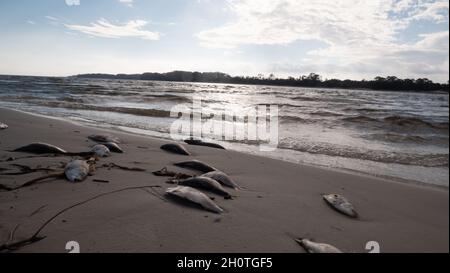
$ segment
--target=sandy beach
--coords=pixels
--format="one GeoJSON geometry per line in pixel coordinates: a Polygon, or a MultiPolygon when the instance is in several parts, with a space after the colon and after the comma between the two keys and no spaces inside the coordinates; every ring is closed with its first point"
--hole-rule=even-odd
{"type": "MultiPolygon", "coordinates": [[[[28,154],[6,152],[34,142],[46,142],[72,152],[88,151],[94,143],[86,138],[91,134],[110,133],[124,140],[124,154],[115,154],[98,162],[97,166],[110,163],[145,169],[145,173],[114,169],[100,168],[84,182],[72,184],[63,179],[53,179],[13,192],[0,192],[0,245],[8,241],[12,230],[16,229],[13,241],[28,238],[47,220],[63,209],[97,195],[129,187],[160,186],[151,190],[131,190],[105,196],[70,210],[58,217],[42,230],[45,239],[17,250],[17,252],[65,252],[66,242],[77,241],[83,253],[100,252],[210,252],[303,253],[302,249],[293,238],[311,238],[317,241],[331,244],[346,252],[366,252],[366,242],[375,241],[380,244],[381,252],[449,252],[449,189],[389,181],[372,177],[300,165],[229,151],[186,145],[193,156],[174,155],[161,150],[160,146],[171,141],[94,128],[90,128],[59,120],[35,116],[11,110],[0,109],[0,122],[6,123],[10,128],[0,131],[0,169],[16,170],[11,164],[57,168],[71,161],[70,157],[49,157],[21,159],[6,163],[9,157],[20,158],[28,154]],[[155,176],[151,173],[167,166],[172,171],[196,174],[173,166],[175,162],[197,159],[208,163],[227,173],[244,189],[232,192],[235,197],[230,201],[214,195],[217,204],[225,209],[225,213],[218,215],[164,197],[165,190],[173,185],[166,184],[167,178],[155,176]],[[331,209],[322,199],[322,194],[340,193],[352,201],[361,219],[350,219],[331,209]],[[100,183],[93,180],[104,180],[110,183],[100,183]]],[[[46,172],[15,176],[0,175],[0,183],[7,186],[19,185],[46,172]]]]}

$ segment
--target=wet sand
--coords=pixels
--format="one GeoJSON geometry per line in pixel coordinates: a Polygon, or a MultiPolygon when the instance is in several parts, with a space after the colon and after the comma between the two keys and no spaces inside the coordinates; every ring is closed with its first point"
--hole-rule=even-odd
{"type": "MultiPolygon", "coordinates": [[[[192,157],[176,155],[160,150],[160,146],[170,141],[81,126],[64,121],[40,117],[0,108],[0,121],[9,125],[8,129],[0,131],[0,162],[12,157],[20,158],[28,154],[6,152],[33,142],[44,142],[53,144],[72,152],[87,151],[94,143],[86,138],[92,134],[110,133],[123,139],[125,154],[115,154],[98,162],[97,166],[110,163],[146,169],[146,173],[100,168],[82,183],[72,184],[62,179],[54,179],[12,192],[0,192],[0,245],[7,241],[12,230],[17,226],[13,241],[29,237],[46,221],[62,209],[100,194],[129,187],[161,186],[152,190],[131,190],[105,196],[70,210],[55,219],[41,233],[46,239],[17,250],[17,252],[64,252],[67,241],[78,241],[82,252],[246,252],[269,253],[289,252],[300,253],[305,251],[292,239],[297,237],[308,238],[331,244],[346,252],[366,252],[365,247],[368,241],[378,241],[382,252],[449,252],[449,198],[448,189],[401,183],[371,177],[300,165],[235,152],[187,145],[192,157]],[[216,195],[207,193],[227,212],[217,215],[164,197],[165,190],[173,186],[166,183],[167,178],[154,176],[151,172],[166,167],[174,171],[196,174],[171,165],[188,159],[196,159],[207,162],[228,174],[245,189],[231,192],[236,196],[233,200],[226,200],[216,195]],[[342,194],[352,202],[361,217],[357,220],[347,218],[328,207],[320,195],[330,193],[342,194]],[[100,183],[93,180],[104,180],[110,183],[100,183]]],[[[71,161],[70,157],[42,157],[0,163],[0,168],[15,170],[10,164],[56,168],[71,161]]],[[[18,185],[46,173],[34,173],[20,176],[0,176],[0,183],[4,185],[18,185]]]]}

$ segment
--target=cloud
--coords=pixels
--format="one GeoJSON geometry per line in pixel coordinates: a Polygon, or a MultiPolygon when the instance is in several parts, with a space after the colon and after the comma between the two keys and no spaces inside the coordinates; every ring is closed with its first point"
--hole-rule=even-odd
{"type": "Polygon", "coordinates": [[[48,24],[49,24],[55,27],[59,27],[60,25],[60,19],[57,18],[52,16],[47,15],[47,16],[44,17],[48,20],[48,24]]]}
{"type": "Polygon", "coordinates": [[[142,28],[148,24],[148,21],[138,20],[133,20],[121,25],[115,25],[104,19],[101,19],[87,26],[83,25],[64,25],[69,29],[74,31],[78,31],[86,34],[98,37],[109,38],[122,38],[131,37],[138,38],[146,40],[160,40],[160,33],[146,30],[142,28]]]}
{"type": "Polygon", "coordinates": [[[331,2],[327,0],[228,0],[229,9],[236,17],[235,21],[223,26],[200,32],[198,36],[202,45],[211,47],[230,48],[245,44],[269,45],[274,44],[288,44],[298,40],[307,40],[316,39],[332,44],[348,41],[386,42],[392,42],[398,31],[404,29],[412,20],[431,20],[437,22],[443,22],[448,21],[448,2],[444,0],[431,1],[427,0],[384,0],[374,1],[352,0],[338,0],[331,2]]]}
{"type": "Polygon", "coordinates": [[[79,6],[81,4],[80,1],[81,0],[65,0],[66,5],[71,6],[79,6]]]}
{"type": "Polygon", "coordinates": [[[130,7],[132,7],[134,3],[134,0],[119,0],[119,2],[126,5],[130,7]]]}
{"type": "Polygon", "coordinates": [[[205,47],[232,49],[244,45],[283,45],[310,40],[320,41],[326,44],[325,48],[308,51],[308,60],[295,60],[291,58],[290,63],[274,64],[271,68],[293,70],[298,67],[301,71],[306,67],[318,68],[314,71],[335,69],[353,72],[355,66],[369,74],[379,72],[380,65],[392,67],[392,72],[409,71],[415,75],[419,74],[411,66],[430,66],[429,70],[439,74],[440,78],[448,77],[448,68],[441,69],[448,58],[448,32],[420,35],[417,43],[409,44],[398,39],[398,35],[414,22],[429,21],[435,24],[448,22],[448,9],[449,5],[447,0],[379,0],[375,1],[355,0],[337,0],[333,1],[323,0],[228,0],[228,10],[235,18],[227,24],[203,31],[197,34],[201,45],[205,47]],[[414,51],[417,55],[405,54],[414,51]],[[430,55],[439,56],[431,59],[430,55]],[[430,56],[429,61],[423,60],[430,56]]]}
{"type": "Polygon", "coordinates": [[[444,1],[416,0],[399,0],[396,6],[397,7],[396,12],[403,12],[406,17],[405,20],[410,22],[411,21],[427,20],[436,22],[441,23],[448,21],[448,13],[449,5],[448,1],[444,1]]]}
{"type": "Polygon", "coordinates": [[[53,21],[59,21],[59,19],[55,17],[47,15],[47,16],[44,17],[47,19],[53,21]]]}

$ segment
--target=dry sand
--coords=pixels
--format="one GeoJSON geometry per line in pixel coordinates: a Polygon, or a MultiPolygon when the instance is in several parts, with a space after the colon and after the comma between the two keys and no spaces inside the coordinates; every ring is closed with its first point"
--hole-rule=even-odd
{"type": "MultiPolygon", "coordinates": [[[[133,186],[159,185],[158,193],[164,194],[165,189],[172,186],[165,183],[166,178],[153,176],[151,172],[167,166],[172,170],[185,171],[172,166],[173,163],[189,159],[197,159],[207,162],[232,176],[245,190],[234,192],[236,198],[227,201],[216,195],[216,202],[227,211],[220,216],[183,204],[159,198],[153,191],[133,190],[109,195],[68,211],[51,222],[42,232],[46,239],[22,248],[16,252],[64,252],[67,241],[78,241],[82,252],[289,252],[299,253],[304,252],[293,239],[294,237],[311,238],[334,245],[346,252],[366,252],[365,246],[368,241],[380,242],[382,252],[449,252],[449,190],[395,182],[359,175],[294,164],[235,152],[201,147],[187,146],[193,155],[189,157],[170,154],[158,148],[169,141],[117,132],[112,133],[126,141],[122,145],[126,152],[100,161],[98,165],[112,162],[133,167],[145,168],[147,172],[99,169],[83,183],[73,184],[61,179],[53,180],[13,192],[0,192],[0,244],[8,240],[11,231],[19,224],[13,240],[19,240],[30,236],[48,219],[64,208],[102,193],[133,186]],[[361,216],[360,220],[353,220],[339,214],[326,205],[320,196],[326,193],[339,193],[350,199],[361,216]],[[95,183],[94,179],[107,180],[111,183],[95,183]]],[[[47,142],[61,147],[69,151],[86,151],[94,143],[86,139],[88,135],[105,132],[105,130],[90,128],[63,121],[35,116],[11,110],[0,109],[0,121],[8,124],[9,128],[0,132],[0,160],[27,155],[6,151],[34,142],[47,142]]],[[[56,166],[71,160],[67,157],[26,159],[0,163],[0,168],[10,168],[12,163],[43,167],[56,166]]],[[[0,176],[0,184],[18,185],[43,173],[36,173],[20,176],[0,176]]]]}

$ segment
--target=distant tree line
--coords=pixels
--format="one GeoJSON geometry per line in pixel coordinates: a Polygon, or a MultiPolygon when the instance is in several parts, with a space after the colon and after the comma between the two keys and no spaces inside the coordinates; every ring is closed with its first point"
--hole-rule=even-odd
{"type": "Polygon", "coordinates": [[[327,79],[323,80],[321,76],[315,73],[298,77],[278,78],[272,74],[267,77],[261,74],[256,77],[240,77],[242,76],[233,77],[227,74],[219,72],[210,72],[204,73],[198,72],[174,71],[167,73],[120,74],[115,75],[109,74],[85,74],[74,76],[81,78],[92,78],[132,80],[167,81],[184,82],[220,83],[231,84],[271,85],[278,86],[309,87],[328,88],[361,89],[383,90],[404,91],[449,91],[449,86],[448,81],[446,84],[436,83],[426,78],[412,79],[400,79],[394,76],[382,77],[377,77],[372,80],[360,80],[362,81],[351,80],[327,79]]]}

